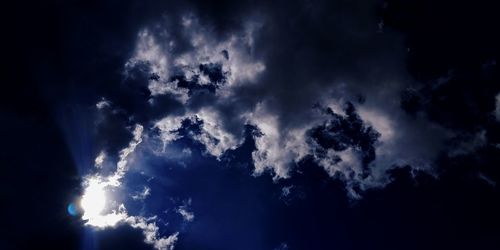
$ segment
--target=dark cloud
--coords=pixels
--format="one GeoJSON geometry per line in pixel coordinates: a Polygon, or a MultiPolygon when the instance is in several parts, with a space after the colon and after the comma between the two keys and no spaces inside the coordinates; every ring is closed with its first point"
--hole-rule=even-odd
{"type": "MultiPolygon", "coordinates": [[[[346,156],[356,162],[359,156],[364,167],[373,169],[373,185],[385,183],[385,171],[395,166],[407,165],[434,172],[434,162],[450,138],[458,138],[452,124],[463,124],[474,119],[464,114],[462,119],[450,112],[430,109],[454,108],[457,101],[448,87],[456,75],[440,79],[432,86],[426,82],[415,84],[413,76],[407,74],[404,64],[409,52],[401,34],[391,29],[393,4],[376,2],[299,2],[280,9],[280,3],[238,3],[182,4],[171,10],[151,10],[148,4],[141,5],[148,15],[136,17],[135,23],[122,31],[128,43],[113,49],[114,53],[106,62],[115,69],[104,67],[110,78],[108,83],[97,87],[99,93],[113,104],[113,114],[106,115],[110,120],[99,127],[97,135],[107,134],[122,141],[107,140],[111,152],[126,147],[126,136],[112,136],[135,123],[145,124],[147,128],[154,126],[163,117],[187,117],[203,111],[206,116],[199,118],[216,120],[217,128],[208,126],[205,134],[200,135],[200,142],[214,144],[206,148],[213,153],[231,149],[243,141],[244,125],[269,126],[256,141],[256,150],[252,157],[258,173],[264,169],[273,169],[277,177],[285,177],[290,170],[290,164],[318,149],[303,145],[307,139],[301,132],[322,124],[325,118],[318,118],[312,107],[316,103],[327,106],[350,101],[360,110],[359,121],[368,124],[380,137],[376,143],[350,145],[357,154],[346,156]],[[286,148],[281,153],[275,150],[282,147],[286,148]],[[379,25],[382,19],[387,19],[383,26],[379,25]],[[227,144],[218,142],[227,138],[227,144]]],[[[492,105],[485,105],[479,110],[470,110],[471,114],[482,113],[492,105]]],[[[336,161],[332,158],[322,164],[328,170],[336,161]]],[[[131,20],[123,21],[118,26],[126,26],[131,20]]],[[[104,10],[110,6],[96,5],[104,10]]],[[[100,76],[97,82],[105,80],[100,76]]]]}
{"type": "MultiPolygon", "coordinates": [[[[345,111],[346,115],[345,118],[340,115],[335,113],[329,108],[326,109],[327,114],[331,116],[331,120],[322,125],[311,129],[308,133],[309,135],[319,147],[315,148],[315,154],[317,158],[326,158],[329,149],[340,152],[352,147],[360,151],[361,159],[361,166],[364,173],[359,173],[363,176],[367,176],[366,171],[368,171],[368,164],[372,162],[375,158],[375,144],[380,134],[371,127],[365,125],[357,113],[352,103],[346,103],[345,111]]],[[[333,161],[341,162],[342,158],[338,157],[333,161]]]]}
{"type": "Polygon", "coordinates": [[[170,78],[170,81],[177,83],[177,88],[183,88],[188,89],[188,94],[191,95],[197,91],[207,91],[213,94],[218,89],[220,85],[224,85],[226,81],[226,76],[227,72],[223,72],[221,64],[211,63],[201,64],[197,67],[200,73],[192,76],[190,80],[186,79],[186,76],[182,75],[175,75],[170,78]],[[201,77],[205,77],[207,82],[202,82],[201,77]]]}

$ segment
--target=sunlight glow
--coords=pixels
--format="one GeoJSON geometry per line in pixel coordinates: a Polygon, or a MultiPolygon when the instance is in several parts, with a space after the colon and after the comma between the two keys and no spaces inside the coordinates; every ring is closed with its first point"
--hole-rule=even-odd
{"type": "Polygon", "coordinates": [[[120,222],[125,220],[127,218],[127,214],[124,206],[122,204],[117,210],[119,211],[113,210],[110,212],[105,213],[109,201],[105,191],[106,186],[107,187],[111,185],[107,182],[103,182],[97,177],[89,177],[87,180],[87,186],[83,195],[80,202],[80,205],[83,211],[82,219],[85,221],[85,225],[87,225],[99,228],[113,227],[120,222]]]}
{"type": "Polygon", "coordinates": [[[86,188],[81,200],[81,206],[84,212],[82,219],[86,220],[90,220],[100,215],[101,215],[106,203],[106,197],[103,183],[101,183],[96,179],[90,179],[87,188],[86,188]]]}

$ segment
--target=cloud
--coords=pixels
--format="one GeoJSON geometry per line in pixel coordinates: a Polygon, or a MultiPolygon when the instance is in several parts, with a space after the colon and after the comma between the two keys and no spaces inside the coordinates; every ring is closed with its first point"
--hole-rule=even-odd
{"type": "Polygon", "coordinates": [[[219,114],[209,109],[203,109],[195,114],[188,114],[181,116],[168,116],[162,119],[155,124],[155,128],[159,129],[160,133],[160,138],[163,143],[163,149],[171,142],[184,136],[188,136],[192,139],[204,145],[207,153],[218,158],[226,151],[230,149],[233,149],[239,145],[241,141],[236,140],[235,136],[224,129],[222,125],[219,122],[219,114]],[[182,126],[189,124],[199,127],[199,131],[192,131],[186,135],[181,134],[182,126]]]}
{"type": "Polygon", "coordinates": [[[455,145],[451,145],[450,149],[447,156],[454,157],[468,155],[478,150],[478,149],[487,145],[487,135],[486,130],[482,130],[474,134],[464,134],[456,137],[453,141],[455,145]]]}
{"type": "Polygon", "coordinates": [[[487,184],[493,187],[497,186],[496,185],[496,181],[493,180],[488,176],[483,173],[479,172],[481,173],[478,173],[478,178],[485,182],[487,184]]]}
{"type": "Polygon", "coordinates": [[[145,67],[149,73],[148,88],[151,93],[151,98],[150,102],[154,102],[155,97],[171,93],[180,102],[186,104],[195,92],[204,90],[215,93],[219,96],[229,95],[231,87],[252,82],[265,68],[263,63],[250,57],[246,51],[253,46],[253,34],[258,25],[249,22],[243,31],[231,35],[221,42],[210,35],[211,30],[200,24],[200,20],[192,15],[183,15],[180,23],[183,28],[179,38],[174,37],[168,29],[158,28],[155,33],[147,28],[139,32],[135,53],[125,64],[125,73],[127,77],[133,76],[133,71],[145,67]],[[191,45],[189,51],[184,51],[177,48],[184,43],[191,45]],[[157,41],[163,39],[162,43],[157,41]]]}
{"type": "MultiPolygon", "coordinates": [[[[333,177],[339,177],[345,180],[349,191],[354,195],[353,186],[365,185],[372,175],[371,164],[376,157],[376,144],[381,136],[375,129],[365,123],[358,114],[352,103],[346,103],[344,110],[341,114],[336,113],[330,108],[318,108],[324,113],[326,117],[325,121],[309,130],[308,135],[310,138],[309,143],[315,161],[326,170],[329,175],[333,177]]],[[[375,180],[374,183],[380,184],[380,180],[375,180]]]]}
{"type": "MultiPolygon", "coordinates": [[[[117,208],[111,208],[112,197],[109,197],[110,188],[116,188],[121,186],[121,180],[124,176],[127,170],[128,159],[142,141],[143,126],[137,124],[132,132],[133,138],[127,147],[121,150],[119,160],[116,165],[116,169],[112,174],[105,176],[98,172],[95,174],[85,176],[83,184],[85,188],[81,203],[82,204],[83,212],[82,219],[85,220],[87,225],[98,227],[107,227],[116,225],[120,221],[124,219],[124,214],[120,211],[125,209],[122,205],[117,208]],[[108,213],[104,213],[105,209],[112,212],[108,213]]],[[[103,157],[101,154],[96,157],[96,162],[100,162],[103,157]]]]}
{"type": "Polygon", "coordinates": [[[450,132],[437,124],[430,121],[423,117],[412,117],[407,115],[400,109],[382,104],[368,103],[359,106],[359,114],[361,119],[374,128],[380,135],[375,146],[375,158],[372,164],[373,174],[374,180],[378,180],[382,181],[386,177],[386,171],[393,167],[410,166],[415,169],[423,170],[434,174],[434,162],[445,147],[445,143],[450,136],[450,132]]]}
{"type": "Polygon", "coordinates": [[[273,249],[275,250],[285,250],[289,249],[288,244],[284,242],[282,243],[277,247],[273,249]]]}
{"type": "Polygon", "coordinates": [[[111,176],[107,177],[106,184],[113,186],[118,186],[122,183],[120,181],[124,176],[127,169],[128,158],[131,153],[133,153],[136,148],[142,141],[142,134],[144,129],[143,126],[137,124],[132,132],[133,136],[132,140],[127,147],[121,150],[119,156],[119,160],[117,163],[117,167],[115,173],[111,176]]]}
{"type": "Polygon", "coordinates": [[[155,249],[162,250],[174,250],[175,244],[178,239],[178,232],[175,233],[167,237],[159,237],[159,229],[154,221],[156,217],[146,218],[138,216],[130,216],[125,219],[127,224],[134,228],[138,228],[142,230],[145,238],[145,242],[153,245],[155,249]]]}
{"type": "Polygon", "coordinates": [[[256,150],[252,153],[252,157],[255,168],[254,174],[258,175],[267,170],[271,170],[271,173],[277,178],[285,178],[289,176],[289,165],[295,161],[297,162],[308,153],[308,149],[306,145],[304,128],[295,128],[288,131],[280,130],[279,120],[277,115],[267,113],[265,104],[261,103],[256,106],[254,111],[243,115],[246,124],[254,125],[258,130],[258,136],[255,137],[255,142],[256,150]]]}
{"type": "Polygon", "coordinates": [[[220,118],[218,113],[211,111],[202,109],[198,112],[197,116],[202,122],[202,132],[199,134],[194,136],[194,139],[200,142],[205,146],[207,151],[212,155],[218,158],[227,150],[236,148],[240,144],[242,143],[242,140],[237,140],[234,135],[225,130],[219,122],[220,118]]]}
{"type": "Polygon", "coordinates": [[[101,151],[97,157],[95,158],[94,162],[94,166],[97,168],[102,168],[102,165],[105,159],[106,155],[104,151],[101,151]]]}
{"type": "Polygon", "coordinates": [[[109,227],[115,227],[119,224],[126,224],[134,228],[141,229],[144,236],[144,242],[151,245],[156,249],[161,250],[170,250],[174,249],[175,244],[178,238],[178,232],[168,236],[160,236],[159,229],[155,222],[156,217],[152,217],[148,218],[141,216],[132,216],[128,215],[124,205],[121,204],[118,210],[104,215],[100,215],[99,220],[93,220],[91,224],[87,223],[87,225],[93,226],[102,229],[109,227]]]}
{"type": "Polygon", "coordinates": [[[124,64],[124,86],[138,86],[141,94],[137,107],[124,107],[130,121],[140,120],[144,126],[144,132],[151,140],[158,139],[162,145],[152,150],[157,155],[168,155],[168,146],[178,140],[188,138],[203,148],[205,154],[221,160],[228,151],[238,149],[245,140],[244,127],[250,125],[256,129],[254,136],[255,150],[251,153],[254,176],[269,173],[277,180],[289,178],[305,159],[311,159],[332,177],[344,180],[350,197],[359,198],[361,192],[370,188],[381,187],[390,182],[389,169],[407,166],[430,173],[436,172],[434,164],[446,143],[455,134],[421,113],[419,103],[413,112],[408,112],[408,101],[425,102],[420,90],[406,91],[414,87],[406,72],[403,61],[407,52],[398,35],[386,29],[382,33],[377,29],[380,19],[370,15],[360,19],[349,18],[358,14],[366,14],[365,8],[334,3],[314,6],[292,6],[282,11],[297,18],[284,21],[271,3],[259,5],[259,13],[226,13],[234,18],[229,27],[219,28],[219,20],[197,15],[196,11],[187,11],[182,14],[159,19],[150,25],[146,25],[138,31],[134,51],[124,64]]]}
{"type": "MultiPolygon", "coordinates": [[[[118,204],[114,197],[122,187],[122,180],[130,166],[130,159],[138,146],[142,141],[144,128],[137,123],[131,132],[133,136],[127,147],[123,148],[120,152],[115,171],[111,174],[106,176],[99,172],[93,175],[84,176],[84,193],[81,200],[81,206],[83,210],[82,220],[84,220],[86,225],[101,229],[112,227],[125,223],[132,227],[141,229],[145,238],[144,242],[152,245],[159,250],[173,250],[179,233],[175,233],[169,236],[161,236],[159,232],[159,228],[156,224],[156,216],[147,218],[142,216],[129,215],[124,204],[118,204]]],[[[136,195],[132,195],[132,200],[143,200],[150,195],[151,189],[145,185],[142,191],[136,195]]],[[[104,159],[104,153],[102,152],[95,158],[96,166],[100,165],[104,159]]],[[[103,169],[97,168],[98,172],[103,169]]]]}
{"type": "Polygon", "coordinates": [[[150,187],[144,186],[142,191],[135,194],[130,197],[134,200],[139,200],[143,201],[144,200],[150,195],[151,191],[150,187]]]}
{"type": "Polygon", "coordinates": [[[168,74],[168,64],[167,58],[162,48],[150,31],[146,30],[142,30],[138,35],[138,39],[137,43],[133,57],[129,59],[125,65],[126,72],[131,69],[141,64],[146,64],[150,69],[150,71],[155,73],[158,77],[165,78],[168,74]]]}
{"type": "Polygon", "coordinates": [[[184,221],[188,222],[192,222],[194,220],[195,216],[193,212],[189,211],[189,207],[191,204],[192,200],[190,199],[188,199],[188,200],[184,202],[184,204],[178,207],[176,211],[183,217],[184,221]]]}
{"type": "MultiPolygon", "coordinates": [[[[135,149],[142,141],[143,126],[137,124],[132,132],[133,138],[127,147],[121,150],[119,161],[117,162],[115,171],[111,174],[107,176],[103,176],[100,172],[92,175],[88,175],[84,177],[84,184],[85,188],[81,203],[83,210],[82,219],[86,221],[86,225],[89,225],[97,227],[106,227],[113,226],[124,218],[123,217],[118,208],[113,209],[108,207],[107,209],[112,211],[104,215],[103,211],[106,205],[109,206],[110,200],[108,197],[109,189],[113,187],[119,187],[127,169],[127,164],[129,156],[133,153],[135,149]]],[[[96,158],[95,162],[100,162],[103,157],[100,153],[96,158]]]]}
{"type": "MultiPolygon", "coordinates": [[[[445,136],[441,128],[422,117],[414,118],[404,112],[397,101],[408,84],[397,53],[406,53],[404,48],[396,46],[397,36],[389,32],[377,33],[377,20],[349,20],[351,26],[372,39],[361,38],[342,29],[334,29],[332,34],[325,34],[327,40],[337,37],[349,37],[357,43],[338,40],[331,40],[338,47],[326,46],[303,47],[308,42],[303,35],[295,37],[296,42],[287,41],[287,32],[294,32],[278,21],[272,8],[266,6],[260,14],[251,13],[237,18],[239,24],[219,34],[213,31],[218,28],[192,12],[181,15],[179,20],[168,19],[171,23],[156,23],[139,31],[134,53],[125,64],[125,78],[133,77],[136,71],[143,72],[142,82],[148,89],[146,111],[158,108],[154,105],[161,97],[172,96],[181,104],[171,110],[146,119],[159,132],[157,136],[164,146],[156,154],[166,153],[167,146],[180,138],[189,138],[203,146],[206,153],[220,160],[227,151],[237,149],[245,140],[244,127],[251,124],[259,131],[254,138],[256,150],[252,152],[254,175],[270,173],[274,179],[288,178],[303,159],[310,156],[333,177],[341,176],[352,189],[363,190],[384,185],[390,181],[387,174],[388,169],[407,165],[432,172],[432,162],[441,150],[445,136]],[[324,136],[333,136],[337,147],[321,145],[309,134],[322,126],[324,136]],[[334,117],[317,111],[314,105],[329,108],[334,117]],[[365,68],[359,68],[352,58],[363,61],[365,68]],[[368,46],[371,53],[364,54],[357,51],[368,46]],[[280,54],[279,51],[298,51],[294,54],[280,54]],[[343,123],[346,128],[335,128],[337,122],[343,123]],[[379,53],[384,53],[384,62],[378,60],[379,53]]],[[[324,12],[319,6],[305,10],[301,26],[314,29],[312,36],[322,33],[312,15],[324,12]]],[[[347,10],[355,14],[362,10],[354,8],[347,10]]]]}
{"type": "Polygon", "coordinates": [[[104,108],[112,106],[111,105],[111,103],[107,100],[104,98],[102,98],[101,101],[100,101],[96,104],[96,108],[100,109],[104,109],[104,108]]]}
{"type": "Polygon", "coordinates": [[[186,209],[182,207],[178,209],[177,212],[183,217],[185,221],[190,222],[194,219],[194,214],[186,210],[186,209]]]}

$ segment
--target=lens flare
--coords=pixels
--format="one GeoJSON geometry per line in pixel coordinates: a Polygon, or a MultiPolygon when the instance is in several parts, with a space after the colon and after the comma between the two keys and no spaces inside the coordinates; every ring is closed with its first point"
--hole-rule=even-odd
{"type": "Polygon", "coordinates": [[[67,208],[68,213],[72,216],[76,216],[78,215],[78,211],[77,207],[74,203],[70,203],[67,208]]]}

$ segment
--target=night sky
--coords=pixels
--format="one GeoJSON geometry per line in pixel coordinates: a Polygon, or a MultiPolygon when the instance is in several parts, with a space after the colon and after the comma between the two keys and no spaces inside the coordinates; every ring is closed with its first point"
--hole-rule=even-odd
{"type": "Polygon", "coordinates": [[[0,187],[0,249],[66,249],[257,250],[332,249],[338,250],[463,249],[500,249],[500,83],[498,66],[500,9],[493,1],[370,0],[234,1],[47,0],[2,3],[2,33],[0,187]]]}

